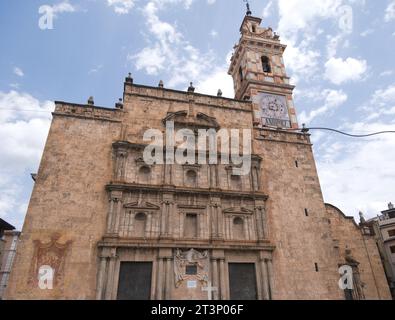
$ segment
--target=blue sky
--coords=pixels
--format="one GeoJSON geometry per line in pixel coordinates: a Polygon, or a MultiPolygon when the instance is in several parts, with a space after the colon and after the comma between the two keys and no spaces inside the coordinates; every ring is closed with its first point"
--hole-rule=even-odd
{"type": "MultiPolygon", "coordinates": [[[[0,136],[2,143],[0,151],[0,217],[21,228],[33,185],[29,173],[37,171],[50,122],[54,99],[84,104],[89,96],[94,96],[96,105],[112,107],[122,93],[124,76],[131,71],[136,83],[156,86],[161,78],[167,87],[185,90],[192,80],[200,93],[215,94],[220,87],[226,96],[233,97],[232,80],[226,73],[231,50],[239,37],[239,28],[245,12],[245,5],[242,0],[45,0],[0,1],[0,38],[2,42],[0,58],[0,136]],[[52,31],[39,29],[39,8],[43,5],[50,5],[55,15],[52,31]]],[[[395,64],[393,59],[395,48],[395,0],[280,0],[266,1],[250,0],[253,15],[263,17],[263,26],[271,26],[288,46],[285,57],[287,71],[296,87],[294,98],[300,121],[311,126],[325,126],[356,133],[395,129],[395,64]]],[[[312,136],[317,164],[325,200],[337,206],[347,214],[356,216],[361,209],[370,218],[385,209],[388,202],[395,201],[395,135],[386,135],[360,140],[317,131],[312,136]]]]}

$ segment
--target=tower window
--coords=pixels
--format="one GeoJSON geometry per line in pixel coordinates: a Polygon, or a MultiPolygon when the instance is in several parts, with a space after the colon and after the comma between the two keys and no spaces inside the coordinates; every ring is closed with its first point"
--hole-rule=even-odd
{"type": "Polygon", "coordinates": [[[263,72],[267,73],[271,73],[271,68],[269,58],[267,56],[263,56],[261,59],[262,63],[263,72]]]}
{"type": "Polygon", "coordinates": [[[239,70],[240,81],[243,82],[243,74],[242,67],[240,67],[239,70]]]}
{"type": "Polygon", "coordinates": [[[319,271],[318,263],[315,263],[315,268],[316,272],[320,272],[319,271]]]}
{"type": "Polygon", "coordinates": [[[256,26],[254,25],[252,25],[252,32],[255,33],[256,33],[256,26]]]}

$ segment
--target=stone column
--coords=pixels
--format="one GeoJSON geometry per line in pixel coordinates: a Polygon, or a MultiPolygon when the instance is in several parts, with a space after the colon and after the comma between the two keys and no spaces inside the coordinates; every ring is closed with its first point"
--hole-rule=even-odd
{"type": "Polygon", "coordinates": [[[273,292],[274,288],[273,283],[273,276],[272,259],[270,258],[265,259],[265,260],[267,267],[268,280],[269,286],[269,298],[272,299],[273,299],[273,292]]]}
{"type": "Polygon", "coordinates": [[[256,228],[257,232],[258,240],[264,240],[266,236],[265,231],[264,212],[264,207],[259,205],[255,207],[255,212],[256,228]]]}
{"type": "Polygon", "coordinates": [[[223,226],[223,215],[220,205],[217,209],[218,219],[218,230],[219,228],[218,234],[218,236],[221,240],[222,239],[224,235],[223,226]]]}
{"type": "MultiPolygon", "coordinates": [[[[212,259],[212,280],[213,284],[212,285],[213,287],[217,287],[219,291],[219,289],[218,272],[218,266],[217,259],[212,259]]],[[[219,297],[218,292],[218,291],[214,291],[213,294],[213,300],[219,300],[218,297],[219,297]]]]}
{"type": "Polygon", "coordinates": [[[218,224],[217,211],[214,203],[211,203],[209,207],[210,221],[210,226],[211,232],[210,237],[213,238],[218,238],[218,224]]]}
{"type": "Polygon", "coordinates": [[[268,276],[267,267],[265,260],[266,259],[260,259],[260,264],[262,279],[262,285],[263,295],[262,295],[264,300],[270,300],[269,289],[269,280],[268,276]]]}
{"type": "Polygon", "coordinates": [[[160,219],[160,236],[163,237],[165,236],[166,232],[166,214],[167,206],[165,202],[162,202],[162,207],[160,219]]]}
{"type": "Polygon", "coordinates": [[[107,280],[106,285],[105,296],[105,300],[111,300],[113,299],[112,295],[114,286],[114,278],[116,261],[117,259],[116,248],[111,248],[111,249],[108,266],[107,280]]]}
{"type": "Polygon", "coordinates": [[[107,274],[106,270],[107,266],[107,255],[106,255],[102,252],[99,258],[100,260],[98,272],[97,282],[96,289],[96,300],[102,300],[103,298],[103,293],[105,289],[105,285],[107,278],[106,279],[107,274]]]}
{"type": "Polygon", "coordinates": [[[107,227],[106,229],[108,234],[118,233],[119,215],[120,207],[122,196],[122,192],[120,191],[111,191],[110,194],[109,204],[109,208],[107,218],[107,227]]]}
{"type": "Polygon", "coordinates": [[[225,266],[225,260],[226,259],[222,258],[218,261],[220,261],[220,292],[221,300],[225,300],[227,295],[226,292],[226,287],[225,280],[226,282],[225,266]]]}
{"type": "Polygon", "coordinates": [[[114,234],[118,235],[119,233],[120,223],[122,211],[122,201],[120,197],[116,203],[114,210],[115,212],[115,221],[113,229],[114,234]]]}
{"type": "Polygon", "coordinates": [[[156,300],[162,300],[163,286],[163,258],[160,258],[159,256],[158,261],[157,279],[157,283],[156,288],[157,289],[156,296],[156,300]]]}
{"type": "Polygon", "coordinates": [[[248,217],[246,217],[242,220],[244,221],[243,225],[244,229],[244,238],[247,240],[249,240],[249,222],[248,217]]]}
{"type": "Polygon", "coordinates": [[[165,294],[165,298],[166,300],[170,300],[171,298],[171,271],[172,271],[171,267],[171,263],[172,259],[170,258],[166,258],[166,277],[165,294]]]}

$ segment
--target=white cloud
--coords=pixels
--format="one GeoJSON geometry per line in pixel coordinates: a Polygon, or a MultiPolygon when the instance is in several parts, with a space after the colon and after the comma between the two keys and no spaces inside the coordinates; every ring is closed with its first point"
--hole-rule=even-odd
{"type": "Polygon", "coordinates": [[[128,14],[135,4],[134,5],[134,0],[107,0],[107,2],[108,6],[113,7],[114,11],[118,14],[128,14]]]}
{"type": "MultiPolygon", "coordinates": [[[[330,144],[321,149],[321,156],[317,162],[317,166],[325,200],[339,207],[347,214],[357,216],[358,211],[360,210],[366,213],[368,217],[372,217],[378,214],[386,208],[386,204],[390,201],[394,201],[395,197],[393,183],[395,179],[395,169],[393,164],[393,160],[395,156],[395,140],[393,134],[389,134],[366,139],[350,139],[342,142],[338,142],[330,144]]],[[[378,122],[369,124],[365,123],[358,123],[345,126],[345,129],[355,133],[368,133],[386,130],[394,130],[394,123],[388,124],[378,122]]]]}
{"type": "Polygon", "coordinates": [[[24,77],[24,73],[22,69],[18,67],[14,67],[13,71],[15,75],[17,75],[19,77],[24,77]]]}
{"type": "Polygon", "coordinates": [[[207,2],[210,6],[211,5],[216,3],[216,0],[207,0],[207,2]]]}
{"type": "Polygon", "coordinates": [[[55,17],[57,17],[57,14],[64,13],[69,13],[76,12],[77,10],[75,6],[68,2],[70,1],[66,0],[48,7],[52,8],[51,9],[51,10],[55,17]]]}
{"type": "Polygon", "coordinates": [[[29,192],[24,189],[23,177],[37,170],[43,148],[50,124],[51,112],[54,108],[53,102],[47,101],[41,102],[29,94],[15,91],[11,91],[6,93],[0,91],[0,136],[2,143],[2,147],[0,150],[0,215],[13,223],[15,223],[17,227],[21,227],[25,212],[22,212],[23,202],[27,201],[26,196],[29,192]]]}
{"type": "Polygon", "coordinates": [[[386,70],[380,73],[380,75],[381,77],[388,76],[392,75],[394,72],[393,70],[386,70]]]}
{"type": "Polygon", "coordinates": [[[182,89],[187,89],[189,82],[204,83],[210,73],[216,74],[218,64],[212,51],[202,52],[186,40],[175,24],[163,21],[159,16],[160,11],[166,8],[167,5],[174,4],[181,4],[188,10],[194,1],[188,0],[152,0],[147,3],[143,9],[143,13],[145,17],[149,32],[151,36],[149,39],[150,45],[140,50],[137,54],[129,54],[128,59],[134,63],[137,70],[143,70],[150,75],[156,75],[160,74],[168,78],[165,82],[165,86],[172,87],[182,86],[182,89]]]}
{"type": "Polygon", "coordinates": [[[367,61],[355,59],[350,57],[345,60],[341,58],[336,58],[332,57],[326,62],[325,67],[325,78],[335,84],[339,85],[349,81],[356,81],[361,80],[363,76],[367,70],[367,61]]]}
{"type": "Polygon", "coordinates": [[[395,1],[392,1],[387,7],[385,12],[385,16],[384,18],[386,22],[388,22],[394,20],[395,20],[395,1]]]}
{"type": "Polygon", "coordinates": [[[273,1],[269,1],[265,7],[264,8],[262,13],[262,17],[265,18],[269,17],[271,13],[273,5],[273,1]]]}
{"type": "Polygon", "coordinates": [[[375,30],[370,28],[368,29],[367,29],[359,34],[363,37],[369,36],[367,35],[373,34],[375,30]]]}
{"type": "Polygon", "coordinates": [[[231,76],[227,74],[226,67],[225,64],[223,68],[216,68],[211,72],[207,76],[207,77],[199,81],[196,86],[199,93],[211,95],[217,95],[218,89],[222,91],[224,97],[234,98],[233,80],[231,76]]]}
{"type": "Polygon", "coordinates": [[[218,36],[218,32],[217,31],[213,29],[212,31],[211,29],[210,36],[213,38],[217,38],[218,36]]]}
{"type": "Polygon", "coordinates": [[[299,118],[300,122],[308,124],[314,119],[319,116],[326,114],[329,112],[333,112],[335,109],[343,104],[347,101],[348,97],[342,90],[334,90],[326,89],[321,92],[319,97],[315,97],[315,100],[324,100],[324,105],[311,111],[308,114],[304,111],[300,113],[299,118]]]}
{"type": "Polygon", "coordinates": [[[278,0],[280,19],[278,30],[281,34],[287,35],[288,37],[297,33],[302,30],[308,30],[312,31],[315,27],[316,22],[322,19],[333,18],[338,16],[338,10],[343,1],[341,0],[295,0],[291,1],[285,0],[278,0]]]}

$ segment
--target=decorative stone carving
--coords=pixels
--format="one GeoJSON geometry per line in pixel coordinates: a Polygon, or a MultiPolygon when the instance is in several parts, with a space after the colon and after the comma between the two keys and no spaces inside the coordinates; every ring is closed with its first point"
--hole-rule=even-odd
{"type": "Polygon", "coordinates": [[[70,240],[63,244],[58,242],[60,234],[57,233],[53,234],[49,243],[44,243],[39,240],[34,240],[34,252],[30,271],[29,280],[29,284],[35,287],[38,287],[38,275],[39,271],[42,266],[47,266],[51,267],[54,273],[53,278],[53,286],[55,289],[60,287],[63,285],[63,281],[65,268],[65,263],[66,257],[71,245],[72,241],[70,240]]]}
{"type": "Polygon", "coordinates": [[[183,281],[192,280],[196,280],[202,282],[202,284],[207,285],[209,280],[209,258],[208,251],[201,252],[191,249],[188,251],[182,251],[179,249],[177,249],[174,260],[175,284],[177,288],[180,286],[183,281]],[[197,268],[196,274],[187,274],[186,270],[187,266],[196,266],[197,268]]]}

